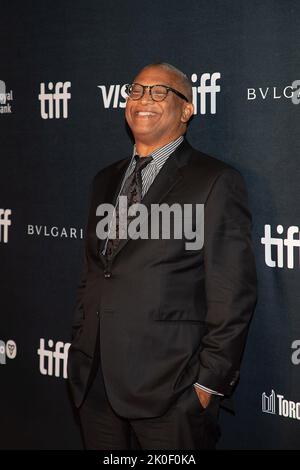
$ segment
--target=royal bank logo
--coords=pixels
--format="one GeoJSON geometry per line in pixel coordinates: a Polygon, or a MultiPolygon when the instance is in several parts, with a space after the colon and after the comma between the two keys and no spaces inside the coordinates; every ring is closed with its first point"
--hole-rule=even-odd
{"type": "Polygon", "coordinates": [[[0,243],[8,243],[8,229],[10,225],[11,227],[11,222],[10,218],[11,214],[12,213],[10,209],[0,209],[0,243]]]}
{"type": "Polygon", "coordinates": [[[6,87],[6,83],[2,80],[0,80],[0,114],[12,114],[13,90],[7,91],[6,87]]]}
{"type": "MultiPolygon", "coordinates": [[[[194,113],[195,115],[199,114],[203,115],[208,114],[216,114],[217,110],[217,95],[222,90],[218,82],[221,78],[221,73],[217,72],[211,73],[204,73],[198,76],[195,72],[191,76],[191,82],[195,85],[192,87],[193,95],[194,113]]],[[[100,92],[101,99],[104,109],[110,109],[125,108],[127,96],[125,91],[126,85],[115,84],[113,85],[98,85],[100,92]]]]}
{"type": "Polygon", "coordinates": [[[264,392],[262,395],[262,412],[283,417],[284,418],[288,418],[293,419],[300,420],[300,402],[296,402],[285,398],[284,395],[278,394],[273,390],[272,390],[270,395],[268,395],[264,392]]]}
{"type": "Polygon", "coordinates": [[[4,365],[7,363],[7,359],[11,359],[10,360],[15,358],[17,354],[17,346],[14,340],[8,340],[6,343],[2,340],[0,340],[0,365],[4,365]]]}
{"type": "Polygon", "coordinates": [[[299,365],[300,363],[300,340],[294,340],[291,345],[292,352],[291,357],[291,361],[293,365],[299,365]]]}
{"type": "Polygon", "coordinates": [[[275,268],[282,268],[286,267],[289,269],[300,268],[300,231],[298,226],[291,226],[286,229],[281,225],[277,225],[276,230],[272,229],[271,225],[264,225],[265,232],[261,240],[262,245],[264,245],[265,257],[265,262],[268,267],[275,268]],[[277,236],[274,236],[274,231],[276,231],[277,236]]]}
{"type": "Polygon", "coordinates": [[[61,341],[55,343],[51,338],[47,342],[47,349],[45,345],[46,341],[43,337],[40,340],[40,346],[37,351],[39,358],[39,369],[41,374],[50,376],[61,377],[67,380],[67,369],[68,351],[71,343],[65,343],[61,341]]]}
{"type": "Polygon", "coordinates": [[[44,119],[60,119],[61,117],[65,119],[68,118],[68,102],[71,98],[71,93],[67,90],[69,90],[71,86],[71,81],[65,82],[56,82],[58,83],[49,82],[46,87],[46,83],[40,83],[40,92],[38,96],[40,103],[40,107],[41,117],[44,119]]]}

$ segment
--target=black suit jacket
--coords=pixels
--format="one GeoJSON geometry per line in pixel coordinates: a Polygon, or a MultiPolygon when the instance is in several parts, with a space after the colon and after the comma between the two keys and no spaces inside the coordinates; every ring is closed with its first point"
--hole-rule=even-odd
{"type": "Polygon", "coordinates": [[[96,215],[96,207],[102,203],[114,203],[122,180],[130,159],[126,158],[111,165],[100,171],[93,180],[85,246],[85,264],[81,282],[77,292],[72,344],[69,351],[68,376],[76,406],[80,406],[87,390],[96,348],[100,348],[102,371],[109,400],[115,412],[130,419],[162,415],[186,388],[196,382],[229,396],[239,376],[240,364],[250,319],[256,302],[256,273],[251,241],[251,217],[247,205],[247,193],[242,175],[228,164],[195,150],[185,139],[166,162],[154,181],[142,202],[149,207],[153,203],[179,203],[204,204],[204,245],[202,249],[186,251],[183,239],[129,239],[122,241],[110,267],[105,265],[104,257],[98,253],[103,244],[96,238],[96,224],[100,219],[96,215]],[[96,341],[99,333],[100,345],[96,341]]]}

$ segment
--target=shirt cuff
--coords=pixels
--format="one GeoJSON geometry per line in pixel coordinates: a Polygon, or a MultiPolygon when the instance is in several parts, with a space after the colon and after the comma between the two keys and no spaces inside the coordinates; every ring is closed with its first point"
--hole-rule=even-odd
{"type": "Polygon", "coordinates": [[[218,392],[210,389],[196,382],[195,384],[194,382],[194,385],[203,390],[207,392],[215,395],[224,396],[224,394],[218,392]]]}

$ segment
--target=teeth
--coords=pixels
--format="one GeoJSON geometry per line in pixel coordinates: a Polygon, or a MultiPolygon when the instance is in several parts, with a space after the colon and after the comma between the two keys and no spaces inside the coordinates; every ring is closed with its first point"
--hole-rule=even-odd
{"type": "Polygon", "coordinates": [[[137,112],[138,115],[144,116],[148,116],[155,115],[155,113],[149,112],[137,112]]]}

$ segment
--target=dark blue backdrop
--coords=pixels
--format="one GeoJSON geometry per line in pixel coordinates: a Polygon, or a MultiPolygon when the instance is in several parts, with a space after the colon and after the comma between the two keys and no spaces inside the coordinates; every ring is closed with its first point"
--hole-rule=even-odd
{"type": "Polygon", "coordinates": [[[193,77],[199,112],[200,97],[206,104],[205,112],[195,115],[188,134],[191,143],[204,152],[231,163],[242,172],[248,185],[250,206],[253,214],[253,238],[257,261],[259,282],[259,301],[251,327],[239,384],[235,394],[236,417],[223,412],[221,417],[223,433],[219,448],[243,449],[300,448],[300,330],[299,247],[286,240],[288,228],[295,226],[295,239],[299,238],[299,123],[300,107],[291,100],[293,81],[299,79],[300,7],[296,0],[210,1],[137,0],[106,2],[101,0],[13,1],[1,3],[0,56],[0,132],[1,142],[0,185],[0,281],[1,288],[0,353],[0,449],[81,449],[80,432],[71,406],[63,370],[67,354],[75,292],[81,268],[83,247],[82,230],[86,223],[89,186],[93,175],[104,166],[131,153],[131,142],[126,132],[121,87],[132,79],[141,67],[152,61],[168,61],[193,77]],[[272,235],[272,246],[262,242],[267,225],[272,235]],[[293,266],[288,268],[287,247],[294,256],[293,266]],[[211,103],[214,95],[216,99],[216,114],[211,103]],[[264,256],[270,253],[273,263],[264,256]]]}

